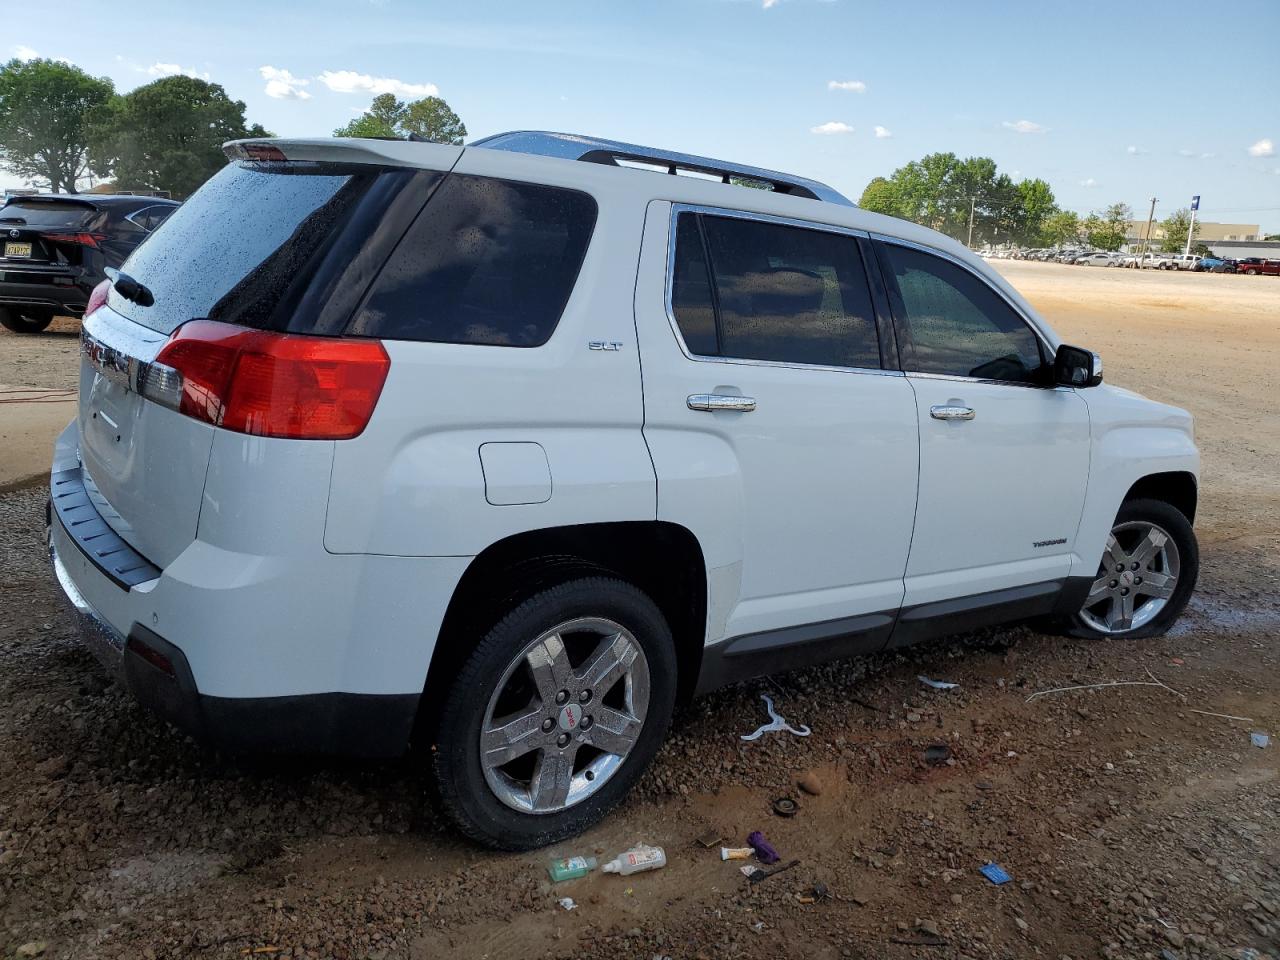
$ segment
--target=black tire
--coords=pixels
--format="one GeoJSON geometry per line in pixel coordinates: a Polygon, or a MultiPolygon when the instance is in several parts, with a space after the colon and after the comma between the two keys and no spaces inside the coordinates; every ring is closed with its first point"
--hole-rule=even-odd
{"type": "Polygon", "coordinates": [[[1257,275],[1258,271],[1251,268],[1244,271],[1245,274],[1251,276],[1257,275]]]}
{"type": "Polygon", "coordinates": [[[631,584],[608,577],[587,577],[542,590],[509,612],[487,634],[459,670],[443,700],[434,739],[434,772],[442,807],[464,834],[487,847],[515,851],[536,849],[577,834],[598,821],[628,793],[651,762],[666,735],[674,707],[678,673],[672,637],[667,621],[650,598],[631,584]],[[480,756],[480,736],[490,698],[512,662],[531,641],[560,624],[579,617],[604,617],[626,628],[641,646],[649,668],[649,703],[639,735],[619,768],[591,795],[554,813],[521,812],[501,801],[487,783],[480,756]]]}
{"type": "Polygon", "coordinates": [[[14,312],[10,309],[0,308],[0,325],[15,333],[30,334],[41,332],[49,326],[53,319],[53,313],[30,313],[23,315],[14,312]]]}
{"type": "Polygon", "coordinates": [[[1140,639],[1163,635],[1184,611],[1198,581],[1199,565],[1198,543],[1190,522],[1178,509],[1163,501],[1152,499],[1135,499],[1126,502],[1121,506],[1113,527],[1132,522],[1146,522],[1156,524],[1169,534],[1177,548],[1180,561],[1180,568],[1172,596],[1153,618],[1138,628],[1121,633],[1108,633],[1095,629],[1078,614],[1070,619],[1067,632],[1076,637],[1102,639],[1140,639]]]}

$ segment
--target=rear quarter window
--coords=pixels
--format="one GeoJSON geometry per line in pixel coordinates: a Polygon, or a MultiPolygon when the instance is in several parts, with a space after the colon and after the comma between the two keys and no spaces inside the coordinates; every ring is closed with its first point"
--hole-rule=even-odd
{"type": "Polygon", "coordinates": [[[445,178],[385,265],[352,322],[350,333],[381,338],[450,343],[534,347],[545,343],[553,333],[575,285],[596,221],[598,208],[593,198],[577,190],[452,173],[445,178]]]}

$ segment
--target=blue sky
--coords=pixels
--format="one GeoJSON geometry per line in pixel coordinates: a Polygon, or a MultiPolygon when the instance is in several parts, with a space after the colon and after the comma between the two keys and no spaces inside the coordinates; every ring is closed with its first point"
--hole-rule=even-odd
{"type": "MultiPolygon", "coordinates": [[[[1158,196],[1157,218],[1201,194],[1203,220],[1260,223],[1271,232],[1280,232],[1280,3],[1266,0],[1130,3],[860,2],[853,0],[454,0],[220,0],[216,4],[183,0],[58,0],[56,25],[43,5],[10,2],[0,23],[0,53],[64,57],[127,90],[173,69],[205,74],[247,105],[248,117],[285,136],[327,135],[385,89],[410,97],[438,91],[464,119],[473,138],[508,129],[541,128],[593,134],[783,169],[827,181],[856,199],[869,179],[935,150],[993,157],[1005,173],[1048,179],[1062,205],[1085,213],[1120,199],[1145,216],[1150,196],[1158,196]]],[[[0,186],[17,184],[0,172],[0,186]]]]}

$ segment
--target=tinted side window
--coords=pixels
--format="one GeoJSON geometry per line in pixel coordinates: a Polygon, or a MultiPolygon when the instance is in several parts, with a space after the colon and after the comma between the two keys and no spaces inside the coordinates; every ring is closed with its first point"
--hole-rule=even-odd
{"type": "Polygon", "coordinates": [[[688,350],[697,355],[712,356],[719,354],[714,307],[710,279],[697,217],[693,214],[683,213],[677,217],[676,251],[671,292],[673,312],[688,350]]]}
{"type": "Polygon", "coordinates": [[[749,219],[706,216],[702,217],[718,309],[720,354],[728,357],[849,367],[880,368],[879,348],[870,293],[857,242],[851,236],[749,219]]]}
{"type": "Polygon", "coordinates": [[[351,333],[392,339],[513,346],[539,346],[550,337],[574,287],[596,221],[597,203],[586,193],[548,186],[453,174],[441,184],[387,262],[352,324],[351,333]]]}
{"type": "Polygon", "coordinates": [[[1022,382],[1041,382],[1044,363],[1037,337],[1019,315],[983,281],[965,269],[942,258],[917,250],[889,243],[882,247],[897,287],[895,309],[904,325],[904,365],[910,371],[1022,382]]]}

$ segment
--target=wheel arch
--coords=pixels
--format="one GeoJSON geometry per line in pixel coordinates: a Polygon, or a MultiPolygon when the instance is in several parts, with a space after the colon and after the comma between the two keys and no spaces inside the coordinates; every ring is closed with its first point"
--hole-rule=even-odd
{"type": "Polygon", "coordinates": [[[1188,471],[1171,471],[1146,475],[1132,484],[1125,495],[1123,502],[1146,498],[1158,500],[1169,504],[1180,511],[1190,523],[1194,523],[1198,500],[1198,487],[1195,475],[1188,471]]]}
{"type": "Polygon", "coordinates": [[[676,702],[684,703],[693,695],[706,636],[707,578],[702,548],[694,534],[682,525],[661,521],[624,521],[543,528],[511,535],[490,545],[471,561],[450,598],[428,669],[418,720],[418,735],[431,735],[435,727],[434,709],[443,699],[444,688],[478,641],[507,611],[542,590],[584,576],[612,575],[631,583],[649,595],[665,616],[674,638],[679,677],[676,702]]]}

